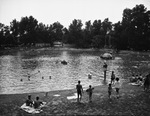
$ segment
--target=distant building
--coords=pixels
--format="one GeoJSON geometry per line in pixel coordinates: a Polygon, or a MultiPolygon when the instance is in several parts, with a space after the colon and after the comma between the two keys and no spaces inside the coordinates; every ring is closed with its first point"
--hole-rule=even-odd
{"type": "Polygon", "coordinates": [[[35,46],[38,47],[48,47],[52,45],[49,43],[36,43],[35,46]]]}
{"type": "Polygon", "coordinates": [[[54,46],[63,46],[63,42],[56,41],[52,44],[54,44],[54,46]]]}

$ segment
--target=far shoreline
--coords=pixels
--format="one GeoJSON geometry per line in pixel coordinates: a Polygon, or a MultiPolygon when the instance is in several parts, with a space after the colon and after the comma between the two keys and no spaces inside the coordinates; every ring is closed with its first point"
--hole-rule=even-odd
{"type": "MultiPolygon", "coordinates": [[[[33,46],[28,47],[30,46],[22,46],[20,47],[6,47],[2,49],[0,49],[0,54],[4,52],[9,53],[7,52],[19,51],[28,50],[26,51],[31,50],[39,50],[43,49],[48,50],[59,50],[74,51],[93,51],[108,52],[115,52],[115,49],[111,48],[91,48],[93,47],[89,48],[80,48],[69,46],[52,46],[54,47],[46,46],[41,47],[33,46]]],[[[150,53],[150,50],[145,51],[143,50],[139,51],[135,50],[118,50],[120,51],[116,54],[123,53],[134,53],[132,52],[137,53],[150,53]]]]}

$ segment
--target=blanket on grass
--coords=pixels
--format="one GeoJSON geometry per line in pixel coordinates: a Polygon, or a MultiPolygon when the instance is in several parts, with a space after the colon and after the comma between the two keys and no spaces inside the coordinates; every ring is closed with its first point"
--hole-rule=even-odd
{"type": "Polygon", "coordinates": [[[36,114],[34,113],[39,113],[43,111],[44,110],[40,109],[46,105],[46,102],[43,102],[43,106],[42,104],[38,109],[33,108],[35,107],[26,106],[26,103],[24,103],[21,107],[21,109],[29,113],[36,114]]]}
{"type": "Polygon", "coordinates": [[[138,83],[129,83],[130,85],[139,86],[141,85],[138,83]]]}

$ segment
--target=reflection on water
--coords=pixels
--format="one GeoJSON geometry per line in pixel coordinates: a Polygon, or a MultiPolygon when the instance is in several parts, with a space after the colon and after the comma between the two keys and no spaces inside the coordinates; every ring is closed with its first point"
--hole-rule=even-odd
{"type": "MultiPolygon", "coordinates": [[[[103,76],[103,70],[102,66],[104,61],[98,57],[103,53],[99,51],[85,50],[54,50],[51,48],[47,49],[43,49],[24,51],[20,51],[14,52],[10,54],[7,54],[0,56],[0,94],[23,93],[58,90],[69,89],[74,89],[76,84],[78,80],[81,80],[81,83],[84,88],[88,87],[89,85],[96,86],[102,84],[103,76]],[[63,65],[61,62],[63,59],[69,63],[67,65],[63,65]],[[88,79],[88,74],[92,74],[92,79],[88,79]]],[[[140,66],[148,63],[150,58],[148,54],[142,54],[142,55],[130,53],[121,53],[123,54],[116,55],[115,59],[107,61],[108,66],[107,77],[109,81],[111,72],[114,69],[116,76],[125,78],[132,73],[130,72],[136,72],[140,66]]]]}

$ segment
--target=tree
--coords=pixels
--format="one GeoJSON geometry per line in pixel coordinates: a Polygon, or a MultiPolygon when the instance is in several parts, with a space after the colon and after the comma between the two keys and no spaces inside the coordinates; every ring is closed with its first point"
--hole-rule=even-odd
{"type": "Polygon", "coordinates": [[[92,42],[92,47],[97,48],[103,48],[104,47],[104,43],[103,39],[104,41],[104,36],[102,35],[97,35],[93,37],[92,42]]]}
{"type": "Polygon", "coordinates": [[[114,24],[114,31],[115,29],[114,36],[114,41],[113,39],[114,48],[119,49],[127,49],[128,47],[128,41],[127,36],[125,32],[124,27],[122,25],[120,21],[119,22],[114,24]]]}
{"type": "Polygon", "coordinates": [[[67,28],[63,28],[62,33],[63,31],[63,35],[62,42],[65,43],[69,43],[69,30],[67,28]]]}
{"type": "Polygon", "coordinates": [[[6,45],[10,47],[10,46],[14,46],[14,41],[10,32],[10,27],[8,26],[4,26],[3,35],[4,39],[3,40],[4,45],[6,45]]]}
{"type": "Polygon", "coordinates": [[[92,40],[92,47],[99,48],[103,47],[104,45],[104,37],[105,37],[103,32],[104,32],[102,28],[102,24],[101,20],[94,20],[92,27],[91,34],[92,38],[91,42],[92,40]]]}
{"type": "Polygon", "coordinates": [[[15,19],[11,22],[10,23],[10,29],[12,36],[12,38],[14,42],[14,44],[18,44],[19,42],[19,35],[20,37],[19,30],[19,22],[15,19]]]}
{"type": "Polygon", "coordinates": [[[149,33],[148,35],[150,28],[149,30],[150,24],[149,19],[150,21],[149,11],[145,11],[147,10],[144,5],[140,4],[141,5],[137,5],[132,9],[125,9],[123,13],[122,25],[124,30],[123,30],[125,35],[127,35],[128,46],[133,49],[137,50],[148,49],[149,47],[149,41],[148,37],[149,39],[149,33]]]}
{"type": "Polygon", "coordinates": [[[150,19],[149,20],[150,16],[148,16],[146,9],[144,6],[145,5],[140,4],[142,5],[135,5],[137,6],[133,8],[132,11],[132,20],[131,25],[134,30],[133,32],[135,33],[133,33],[135,40],[136,38],[135,43],[137,44],[133,44],[135,48],[135,49],[140,50],[140,49],[144,50],[142,49],[147,49],[149,45],[150,44],[146,44],[149,43],[148,40],[149,39],[145,36],[148,34],[149,30],[150,22],[149,23],[150,19]]]}
{"type": "Polygon", "coordinates": [[[82,45],[84,46],[81,46],[85,48],[86,47],[90,47],[92,44],[92,28],[91,21],[87,21],[86,23],[85,21],[85,29],[83,31],[83,44],[82,45]]]}
{"type": "Polygon", "coordinates": [[[92,27],[92,36],[101,35],[102,34],[102,30],[101,29],[102,25],[101,20],[94,20],[92,27]]]}
{"type": "Polygon", "coordinates": [[[107,17],[105,20],[104,18],[104,21],[102,23],[103,33],[105,37],[104,36],[105,42],[104,41],[105,44],[105,48],[107,45],[108,47],[110,42],[108,41],[112,41],[109,39],[111,39],[110,34],[109,34],[112,28],[112,21],[111,23],[107,17]]]}
{"type": "Polygon", "coordinates": [[[39,23],[37,27],[36,32],[37,38],[36,39],[36,43],[42,43],[47,42],[48,35],[47,30],[47,26],[46,28],[45,24],[41,23],[39,23]]]}
{"type": "Polygon", "coordinates": [[[82,27],[83,24],[82,24],[81,20],[76,20],[75,18],[72,22],[72,24],[70,24],[69,29],[69,35],[70,39],[67,41],[71,44],[74,44],[79,47],[81,47],[83,43],[82,40],[83,40],[82,27]]]}
{"type": "Polygon", "coordinates": [[[63,25],[62,25],[58,22],[56,22],[52,24],[52,29],[54,36],[55,41],[62,41],[63,31],[63,25]]]}
{"type": "Polygon", "coordinates": [[[20,41],[25,44],[28,44],[35,43],[36,39],[36,30],[38,23],[38,21],[37,20],[33,18],[33,16],[28,17],[30,18],[26,17],[22,17],[20,23],[19,22],[20,37],[21,40],[20,41]]]}

